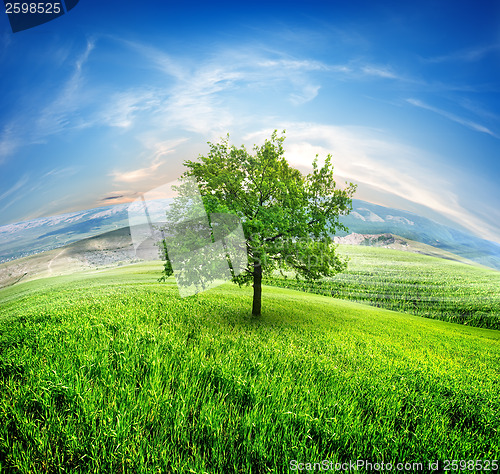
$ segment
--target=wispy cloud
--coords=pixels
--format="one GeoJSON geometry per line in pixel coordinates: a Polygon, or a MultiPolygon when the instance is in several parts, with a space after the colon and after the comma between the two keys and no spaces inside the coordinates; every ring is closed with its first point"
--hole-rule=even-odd
{"type": "Polygon", "coordinates": [[[285,69],[288,71],[328,71],[334,68],[322,62],[313,60],[284,59],[264,59],[259,62],[255,63],[258,67],[267,68],[274,68],[285,69]]]}
{"type": "Polygon", "coordinates": [[[95,46],[95,40],[88,40],[85,49],[77,58],[73,66],[73,72],[63,85],[58,96],[54,97],[43,109],[35,121],[32,140],[35,141],[45,140],[45,137],[59,133],[63,130],[69,128],[78,128],[85,127],[87,124],[73,115],[79,108],[83,101],[82,92],[82,88],[84,80],[83,72],[83,68],[95,46]]]}
{"type": "Polygon", "coordinates": [[[21,178],[13,185],[8,189],[1,194],[0,195],[0,201],[2,201],[16,193],[25,186],[28,182],[28,175],[27,177],[26,175],[21,178]]]}
{"type": "Polygon", "coordinates": [[[148,111],[157,110],[159,106],[160,97],[156,90],[131,90],[124,92],[118,92],[111,96],[108,103],[99,115],[98,122],[111,127],[115,127],[123,129],[128,129],[132,127],[140,113],[148,111]]]}
{"type": "Polygon", "coordinates": [[[312,101],[317,96],[321,86],[315,85],[305,85],[303,89],[300,94],[298,93],[292,93],[290,96],[290,101],[295,105],[301,105],[308,102],[312,101]]]}
{"type": "Polygon", "coordinates": [[[163,51],[150,45],[120,38],[114,38],[117,42],[134,51],[144,60],[166,75],[182,80],[189,72],[189,67],[163,51]]]}
{"type": "Polygon", "coordinates": [[[478,132],[487,134],[495,138],[500,138],[500,136],[491,130],[487,127],[470,120],[466,119],[454,114],[438,108],[434,107],[419,100],[414,98],[410,98],[405,100],[410,104],[416,107],[431,111],[459,124],[464,126],[470,129],[478,132]]]}
{"type": "Polygon", "coordinates": [[[142,69],[148,67],[165,75],[164,87],[140,84],[125,91],[118,91],[108,99],[96,122],[119,128],[130,129],[143,112],[147,112],[166,128],[177,128],[215,138],[232,128],[241,117],[237,117],[223,99],[226,93],[238,98],[237,91],[279,88],[291,104],[298,107],[316,99],[321,90],[321,80],[375,77],[392,80],[408,80],[388,66],[369,64],[330,64],[312,59],[291,57],[276,51],[223,49],[217,51],[207,60],[196,62],[168,54],[157,48],[136,42],[117,39],[117,43],[138,54],[142,69]]]}
{"type": "MultiPolygon", "coordinates": [[[[396,65],[370,63],[360,59],[354,59],[343,64],[328,64],[324,62],[262,49],[227,48],[216,51],[209,57],[196,61],[173,55],[147,45],[114,39],[116,44],[132,57],[130,68],[135,68],[138,60],[146,75],[132,74],[112,89],[105,84],[91,82],[93,76],[85,73],[92,65],[91,58],[96,46],[95,41],[89,41],[73,63],[71,74],[63,81],[61,92],[47,99],[34,119],[13,120],[5,126],[0,137],[0,160],[24,144],[36,143],[75,128],[111,127],[116,135],[126,131],[127,143],[134,142],[140,144],[134,164],[112,164],[108,194],[102,191],[97,193],[99,203],[126,202],[140,190],[149,188],[165,179],[178,147],[186,138],[165,141],[165,136],[190,136],[194,134],[213,141],[228,131],[247,130],[269,122],[269,117],[256,117],[265,104],[248,104],[254,90],[268,98],[276,91],[276,104],[288,107],[275,111],[278,117],[291,109],[318,99],[328,83],[333,81],[386,82],[391,85],[396,81],[417,87],[425,84],[400,71],[396,65]]],[[[423,152],[396,142],[366,128],[336,127],[327,125],[294,123],[282,127],[289,129],[291,139],[287,140],[288,156],[297,164],[308,166],[315,154],[335,153],[337,170],[341,176],[428,207],[470,225],[486,225],[458,203],[457,194],[446,179],[439,175],[429,176],[429,169],[421,164],[423,152]]],[[[468,128],[498,138],[490,128],[427,104],[415,98],[409,98],[407,104],[437,113],[468,128]]],[[[63,170],[54,169],[46,173],[45,177],[65,175],[63,170]]],[[[117,143],[115,153],[119,156],[121,144],[117,143]]]]}
{"type": "Polygon", "coordinates": [[[149,153],[151,165],[126,171],[118,170],[113,171],[111,175],[116,183],[127,183],[134,184],[143,183],[147,181],[150,183],[152,178],[158,178],[158,170],[166,163],[165,156],[166,156],[175,152],[177,146],[185,142],[188,139],[183,138],[175,140],[154,142],[149,145],[149,153]]]}
{"type": "MultiPolygon", "coordinates": [[[[20,146],[48,142],[52,136],[71,130],[103,126],[134,133],[134,127],[146,124],[159,130],[175,129],[200,134],[211,139],[224,134],[238,123],[249,119],[235,113],[234,103],[242,100],[248,90],[280,90],[282,97],[294,106],[299,107],[316,99],[322,90],[323,80],[375,77],[391,80],[404,80],[391,67],[361,64],[331,64],[307,58],[293,57],[278,51],[236,49],[225,48],[214,52],[210,58],[198,62],[182,57],[177,57],[149,45],[111,37],[114,47],[125,48],[141,66],[145,70],[155,71],[156,80],[146,82],[135,76],[133,80],[124,82],[122,87],[110,94],[105,83],[94,84],[84,70],[96,46],[96,40],[90,39],[83,50],[73,63],[73,71],[60,87],[61,92],[48,98],[38,114],[26,121],[26,113],[22,113],[22,120],[14,120],[4,128],[0,137],[0,158],[12,155],[20,146]],[[225,98],[230,93],[233,103],[229,104],[225,98]],[[163,74],[164,80],[158,80],[163,74]]],[[[66,52],[64,57],[70,57],[66,52]]]]}
{"type": "Polygon", "coordinates": [[[0,142],[0,163],[4,162],[8,157],[13,155],[20,147],[45,142],[50,135],[55,135],[69,128],[85,127],[85,123],[75,115],[80,105],[85,101],[85,97],[82,93],[83,79],[83,68],[95,46],[95,42],[89,39],[84,50],[73,63],[73,71],[61,86],[51,87],[50,92],[43,96],[43,104],[30,104],[35,110],[40,109],[39,113],[33,114],[31,108],[28,112],[22,108],[14,114],[10,121],[1,131],[0,142]],[[54,90],[61,91],[53,96],[54,90]]]}
{"type": "Polygon", "coordinates": [[[34,210],[23,215],[19,220],[19,222],[24,221],[28,221],[42,217],[51,216],[72,212],[76,211],[78,209],[72,209],[71,211],[67,208],[70,208],[72,203],[74,206],[75,196],[72,192],[71,194],[64,195],[55,200],[49,202],[42,206],[39,206],[34,210]],[[61,203],[64,203],[65,208],[61,208],[61,203]]]}
{"type": "Polygon", "coordinates": [[[390,69],[392,68],[371,65],[361,66],[361,72],[366,75],[378,77],[386,79],[400,79],[402,78],[390,69]]]}
{"type": "Polygon", "coordinates": [[[19,138],[16,133],[16,128],[15,124],[11,122],[3,128],[0,137],[0,164],[2,164],[8,156],[15,152],[15,150],[19,147],[20,143],[19,138]]]}
{"type": "Polygon", "coordinates": [[[109,110],[115,110],[111,115],[105,116],[108,124],[130,126],[130,116],[148,108],[162,128],[180,128],[186,131],[211,135],[228,129],[233,119],[229,109],[222,104],[219,95],[232,89],[244,77],[235,65],[213,59],[197,63],[167,54],[158,48],[130,41],[118,41],[132,51],[139,53],[143,66],[160,72],[165,75],[164,86],[150,88],[145,92],[143,84],[124,94],[117,94],[111,101],[109,110]]]}
{"type": "Polygon", "coordinates": [[[51,170],[45,173],[40,179],[50,178],[65,179],[76,174],[79,171],[80,167],[78,166],[69,166],[71,167],[58,168],[54,168],[51,170]]]}
{"type": "Polygon", "coordinates": [[[142,181],[153,176],[160,166],[164,164],[164,161],[156,158],[150,166],[129,171],[114,171],[112,175],[115,181],[119,182],[123,182],[134,183],[138,181],[142,181]]]}
{"type": "Polygon", "coordinates": [[[491,54],[500,52],[500,43],[495,43],[493,44],[485,45],[472,48],[463,49],[458,51],[450,52],[452,53],[426,59],[426,61],[432,63],[455,62],[476,62],[481,60],[491,54]]]}
{"type": "Polygon", "coordinates": [[[236,81],[241,78],[241,74],[230,69],[214,65],[208,65],[198,69],[178,82],[172,89],[168,98],[164,104],[164,118],[172,125],[176,124],[188,131],[203,134],[219,134],[230,127],[234,119],[229,109],[224,107],[218,95],[231,89],[236,81]]]}
{"type": "Polygon", "coordinates": [[[267,81],[273,82],[280,81],[284,83],[288,83],[292,86],[293,90],[288,97],[289,101],[295,106],[300,106],[315,99],[318,95],[321,88],[316,77],[312,77],[309,73],[337,73],[346,74],[349,70],[347,66],[339,65],[329,65],[320,61],[301,59],[282,58],[278,59],[248,58],[245,62],[247,69],[253,69],[248,76],[256,82],[263,82],[265,77],[267,81]]]}
{"type": "Polygon", "coordinates": [[[36,191],[40,189],[40,185],[41,184],[37,183],[28,187],[29,181],[29,177],[26,175],[21,178],[10,188],[6,191],[0,195],[0,202],[2,202],[2,206],[0,208],[0,213],[4,212],[14,204],[19,201],[29,197],[33,196],[36,191]]]}
{"type": "Polygon", "coordinates": [[[489,121],[493,120],[494,121],[500,122],[500,115],[489,110],[485,108],[485,107],[466,97],[459,99],[459,105],[484,120],[489,121]]]}
{"type": "MultiPolygon", "coordinates": [[[[65,180],[77,173],[80,167],[71,166],[62,168],[54,168],[40,176],[35,180],[27,174],[18,179],[16,183],[0,195],[0,212],[4,212],[17,202],[27,201],[38,202],[40,196],[53,186],[59,180],[65,180]]],[[[64,201],[63,199],[59,204],[64,201]]]]}
{"type": "Polygon", "coordinates": [[[0,60],[2,60],[7,52],[12,42],[12,34],[8,33],[6,30],[0,34],[0,60]]]}

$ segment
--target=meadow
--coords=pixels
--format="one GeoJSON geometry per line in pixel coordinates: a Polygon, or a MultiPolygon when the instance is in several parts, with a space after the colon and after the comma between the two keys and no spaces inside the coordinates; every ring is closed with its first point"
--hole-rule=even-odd
{"type": "Polygon", "coordinates": [[[436,319],[484,328],[500,329],[500,272],[488,268],[421,254],[383,248],[348,245],[339,245],[338,253],[349,259],[348,270],[331,278],[313,282],[297,281],[290,273],[286,279],[279,275],[266,279],[267,283],[276,286],[332,296],[374,306],[436,319]]]}
{"type": "MultiPolygon", "coordinates": [[[[0,291],[0,472],[33,473],[45,472],[126,473],[244,473],[293,472],[298,463],[367,461],[388,463],[440,461],[442,470],[445,460],[498,459],[500,452],[500,332],[438,321],[323,296],[280,288],[264,287],[262,317],[250,317],[251,288],[228,284],[190,298],[179,298],[173,279],[159,284],[159,263],[144,263],[106,270],[23,282],[0,291]]],[[[485,472],[492,470],[494,464],[485,462],[485,472]]]]}

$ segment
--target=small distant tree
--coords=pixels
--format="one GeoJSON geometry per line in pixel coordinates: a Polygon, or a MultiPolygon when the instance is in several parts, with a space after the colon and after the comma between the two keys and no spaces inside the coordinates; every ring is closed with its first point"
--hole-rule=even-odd
{"type": "MultiPolygon", "coordinates": [[[[347,263],[336,254],[332,236],[337,229],[348,230],[339,221],[339,216],[348,214],[352,208],[352,196],[357,186],[350,183],[343,189],[337,188],[334,178],[331,156],[327,156],[323,166],[318,166],[318,157],[314,158],[312,172],[305,176],[287,163],[283,146],[285,131],[280,137],[275,130],[262,146],[255,145],[251,155],[243,145],[239,148],[229,144],[229,135],[218,143],[208,143],[211,151],[205,156],[200,156],[198,161],[184,161],[187,170],[183,176],[194,179],[199,186],[207,213],[231,213],[241,218],[248,254],[248,265],[244,272],[232,279],[236,284],[253,283],[253,315],[261,315],[262,277],[276,270],[293,270],[298,278],[313,280],[333,275],[345,269],[347,263]]],[[[165,247],[166,260],[164,277],[173,273],[165,247]]]]}

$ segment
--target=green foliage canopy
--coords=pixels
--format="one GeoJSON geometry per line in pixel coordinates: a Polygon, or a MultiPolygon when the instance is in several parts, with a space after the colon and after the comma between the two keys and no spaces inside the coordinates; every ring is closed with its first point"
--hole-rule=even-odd
{"type": "Polygon", "coordinates": [[[260,289],[262,272],[271,272],[277,268],[294,270],[296,275],[311,280],[333,275],[345,268],[346,263],[335,252],[332,236],[337,229],[345,229],[338,217],[349,213],[352,208],[352,196],[356,188],[351,182],[342,189],[337,187],[334,177],[331,156],[327,156],[322,167],[318,162],[318,157],[314,158],[312,172],[305,176],[287,162],[283,145],[285,138],[284,131],[280,137],[275,130],[262,146],[255,145],[252,154],[243,146],[239,148],[229,143],[229,136],[216,143],[209,143],[209,153],[195,161],[186,160],[184,178],[194,178],[199,186],[207,213],[228,213],[238,216],[241,220],[248,252],[248,268],[233,280],[241,284],[253,281],[259,300],[256,308],[254,295],[254,314],[260,314],[260,289]]]}

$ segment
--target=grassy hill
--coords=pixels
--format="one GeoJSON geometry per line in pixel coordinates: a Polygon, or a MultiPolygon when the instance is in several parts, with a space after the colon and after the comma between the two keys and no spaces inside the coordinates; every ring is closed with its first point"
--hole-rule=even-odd
{"type": "Polygon", "coordinates": [[[500,330],[500,272],[466,260],[444,251],[413,242],[408,242],[408,251],[377,247],[368,247],[360,245],[339,245],[338,252],[349,260],[348,270],[332,278],[317,282],[298,281],[293,278],[268,278],[267,282],[274,285],[342,298],[384,308],[452,322],[500,330]]]}
{"type": "Polygon", "coordinates": [[[262,317],[250,318],[251,290],[229,284],[190,298],[179,299],[173,282],[157,283],[160,262],[23,282],[0,290],[0,464],[2,472],[214,472],[289,472],[293,462],[347,462],[358,459],[389,462],[424,462],[449,459],[496,459],[500,451],[500,332],[408,315],[318,295],[265,286],[262,317]]]}

